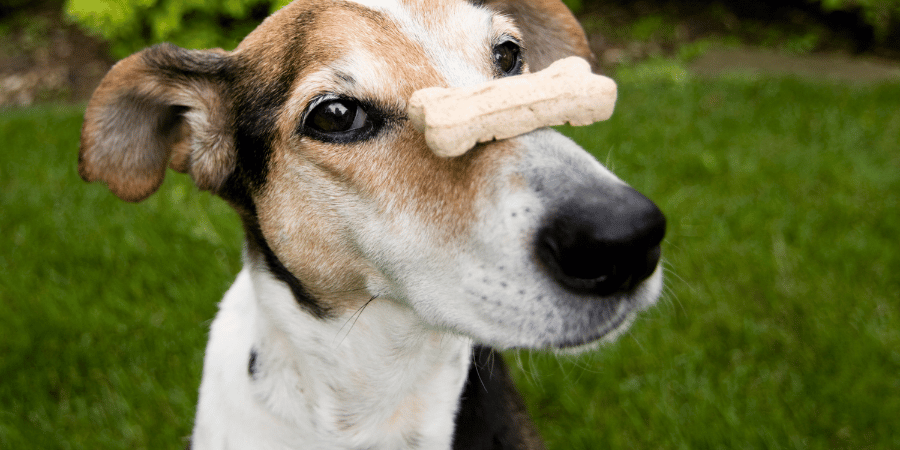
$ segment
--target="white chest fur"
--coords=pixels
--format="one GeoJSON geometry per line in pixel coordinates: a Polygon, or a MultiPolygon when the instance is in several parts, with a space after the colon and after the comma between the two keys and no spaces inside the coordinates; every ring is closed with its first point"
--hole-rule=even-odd
{"type": "Polygon", "coordinates": [[[449,449],[452,443],[454,417],[468,369],[472,344],[467,338],[423,328],[410,310],[389,300],[374,300],[359,315],[323,320],[301,311],[288,289],[265,273],[256,273],[245,267],[223,300],[212,328],[206,353],[192,446],[198,450],[234,448],[273,449],[449,449]]]}

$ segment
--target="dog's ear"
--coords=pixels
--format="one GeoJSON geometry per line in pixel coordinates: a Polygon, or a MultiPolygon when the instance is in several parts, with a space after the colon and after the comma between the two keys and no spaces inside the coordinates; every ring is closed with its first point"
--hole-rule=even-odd
{"type": "Polygon", "coordinates": [[[117,63],[104,78],[89,102],[82,130],[79,160],[79,172],[86,181],[104,180],[115,195],[126,201],[140,201],[155,192],[163,181],[167,164],[177,171],[189,173],[200,188],[216,191],[234,169],[235,155],[230,109],[227,103],[228,54],[221,50],[189,51],[170,44],[164,44],[143,50],[117,63]]]}
{"type": "Polygon", "coordinates": [[[532,72],[544,69],[556,60],[571,56],[578,56],[587,60],[595,72],[597,71],[596,59],[591,50],[583,29],[570,10],[559,0],[485,0],[484,5],[512,17],[524,35],[527,51],[528,63],[532,72]]]}

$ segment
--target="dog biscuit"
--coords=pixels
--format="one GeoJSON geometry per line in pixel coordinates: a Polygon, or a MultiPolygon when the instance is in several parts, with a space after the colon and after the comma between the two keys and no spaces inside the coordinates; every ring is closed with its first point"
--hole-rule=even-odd
{"type": "Polygon", "coordinates": [[[425,134],[427,144],[437,156],[450,157],[462,155],[480,142],[511,138],[539,128],[567,123],[580,126],[608,119],[612,114],[617,94],[616,84],[612,79],[591,73],[589,63],[578,57],[569,57],[555,62],[543,70],[535,73],[503,78],[472,86],[453,88],[432,87],[419,90],[412,95],[408,109],[408,115],[414,127],[425,134]]]}

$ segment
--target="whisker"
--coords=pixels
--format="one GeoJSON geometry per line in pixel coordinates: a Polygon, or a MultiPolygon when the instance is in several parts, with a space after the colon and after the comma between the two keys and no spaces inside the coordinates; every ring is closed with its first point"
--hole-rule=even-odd
{"type": "MultiPolygon", "coordinates": [[[[526,370],[522,365],[523,371],[530,383],[535,386],[543,392],[547,391],[540,377],[536,364],[534,360],[535,356],[535,352],[523,350],[519,350],[520,356],[523,351],[527,356],[528,360],[527,364],[530,370],[526,370]]],[[[521,359],[520,362],[521,365],[521,359]]]]}
{"type": "MultiPolygon", "coordinates": [[[[348,330],[341,339],[336,346],[340,346],[350,333],[364,310],[372,301],[379,297],[379,295],[375,294],[351,315],[338,331],[335,336],[335,338],[341,335],[342,330],[349,324],[351,325],[348,330]]],[[[334,344],[334,341],[331,342],[334,344]]]]}
{"type": "Polygon", "coordinates": [[[473,368],[475,372],[478,377],[479,381],[483,388],[486,393],[488,390],[481,376],[480,370],[478,370],[482,368],[478,363],[476,352],[472,352],[472,362],[473,368]]]}
{"type": "Polygon", "coordinates": [[[576,381],[582,377],[585,373],[600,374],[602,371],[596,368],[598,358],[599,358],[598,350],[592,350],[589,352],[575,357],[573,366],[581,371],[580,372],[576,381]]]}
{"type": "MultiPolygon", "coordinates": [[[[682,312],[685,312],[685,308],[671,283],[664,283],[663,288],[664,298],[668,301],[678,306],[682,312]]],[[[695,295],[697,294],[695,288],[686,280],[682,277],[667,263],[663,268],[665,274],[674,278],[679,283],[687,287],[689,292],[695,295]]]]}

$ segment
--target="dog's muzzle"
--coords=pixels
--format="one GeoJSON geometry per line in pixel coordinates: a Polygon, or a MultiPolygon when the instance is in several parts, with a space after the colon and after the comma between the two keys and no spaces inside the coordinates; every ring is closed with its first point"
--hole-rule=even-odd
{"type": "Polygon", "coordinates": [[[666,220],[659,208],[645,196],[628,186],[620,185],[606,188],[584,187],[575,190],[545,220],[545,225],[539,230],[535,247],[538,259],[554,280],[571,292],[584,295],[605,296],[628,292],[654,273],[661,256],[660,244],[665,234],[666,220]]]}

